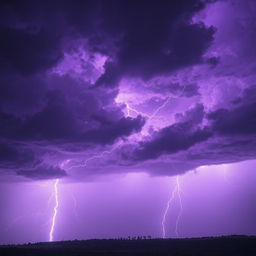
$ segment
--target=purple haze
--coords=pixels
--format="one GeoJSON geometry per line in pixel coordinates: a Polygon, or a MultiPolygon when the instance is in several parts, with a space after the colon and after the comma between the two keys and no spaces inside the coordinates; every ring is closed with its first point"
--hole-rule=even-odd
{"type": "Polygon", "coordinates": [[[254,219],[256,209],[254,184],[256,177],[254,170],[256,154],[256,53],[255,49],[256,29],[256,4],[254,0],[240,1],[233,0],[219,1],[202,0],[146,1],[85,1],[2,1],[0,11],[0,32],[1,36],[0,53],[0,209],[0,243],[17,243],[35,241],[119,237],[124,236],[151,235],[155,237],[187,237],[229,234],[256,234],[256,223],[254,219]],[[179,176],[180,190],[176,187],[179,176]],[[163,222],[166,226],[163,236],[163,222]],[[174,199],[170,198],[174,190],[174,199]]]}

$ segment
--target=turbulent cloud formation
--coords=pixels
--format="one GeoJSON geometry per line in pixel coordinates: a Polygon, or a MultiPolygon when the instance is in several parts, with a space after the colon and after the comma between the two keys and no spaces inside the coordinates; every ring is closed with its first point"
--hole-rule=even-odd
{"type": "Polygon", "coordinates": [[[194,109],[190,110],[184,115],[181,114],[177,119],[181,120],[170,126],[164,128],[150,135],[150,140],[141,142],[140,149],[136,149],[134,153],[134,157],[142,160],[149,159],[157,158],[162,154],[172,154],[182,150],[185,150],[198,143],[207,140],[212,134],[205,128],[198,128],[197,126],[202,120],[204,112],[202,105],[197,105],[194,109]]]}
{"type": "Polygon", "coordinates": [[[40,165],[42,166],[37,166],[36,168],[29,170],[19,170],[16,172],[17,174],[28,178],[36,180],[54,178],[60,178],[64,176],[66,176],[66,172],[62,169],[58,167],[54,166],[40,165]]]}
{"type": "Polygon", "coordinates": [[[0,49],[0,168],[2,175],[15,175],[35,179],[49,179],[58,177],[83,178],[93,175],[119,172],[146,171],[155,175],[171,175],[187,171],[199,166],[240,161],[255,158],[256,113],[255,68],[255,18],[253,12],[256,8],[254,1],[204,1],[200,0],[182,1],[72,1],[66,0],[53,2],[45,1],[5,1],[1,2],[0,29],[1,40],[0,49]]]}

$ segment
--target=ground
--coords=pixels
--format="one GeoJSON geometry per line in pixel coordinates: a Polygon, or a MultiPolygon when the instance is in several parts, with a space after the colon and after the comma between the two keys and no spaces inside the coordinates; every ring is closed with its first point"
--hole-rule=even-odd
{"type": "Polygon", "coordinates": [[[9,245],[0,247],[0,255],[6,256],[10,255],[21,256],[41,256],[45,255],[68,256],[95,256],[143,256],[202,256],[239,256],[256,256],[256,236],[224,236],[222,237],[196,238],[184,239],[145,239],[133,240],[123,239],[81,240],[55,242],[18,245],[9,245]]]}

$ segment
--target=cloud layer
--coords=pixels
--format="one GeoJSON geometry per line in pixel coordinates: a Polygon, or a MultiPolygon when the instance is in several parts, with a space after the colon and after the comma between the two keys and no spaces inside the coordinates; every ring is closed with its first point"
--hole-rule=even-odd
{"type": "Polygon", "coordinates": [[[124,1],[76,1],[60,1],[62,2],[28,1],[24,3],[5,1],[1,3],[0,33],[2,40],[0,47],[0,174],[22,176],[33,179],[47,179],[59,177],[86,178],[92,175],[136,171],[146,171],[155,175],[171,175],[188,171],[198,166],[247,160],[255,158],[256,113],[255,68],[255,51],[253,41],[255,37],[255,18],[252,12],[256,7],[255,2],[233,3],[229,1],[124,1]]]}

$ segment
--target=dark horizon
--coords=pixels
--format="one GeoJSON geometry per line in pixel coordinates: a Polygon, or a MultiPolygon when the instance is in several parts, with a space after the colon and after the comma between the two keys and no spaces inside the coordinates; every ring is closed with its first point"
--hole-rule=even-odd
{"type": "Polygon", "coordinates": [[[246,235],[235,234],[231,235],[210,236],[200,237],[196,237],[170,238],[155,237],[147,236],[138,236],[130,237],[132,236],[123,237],[103,238],[78,239],[64,240],[58,240],[50,242],[48,241],[44,241],[21,243],[0,244],[0,248],[8,247],[31,246],[36,245],[34,246],[41,245],[54,245],[58,244],[69,243],[97,241],[131,241],[152,240],[168,240],[172,241],[179,240],[193,240],[222,239],[236,238],[247,239],[256,239],[256,235],[246,235]]]}
{"type": "Polygon", "coordinates": [[[119,240],[117,239],[77,241],[51,242],[13,246],[0,246],[0,252],[1,252],[9,256],[17,254],[21,256],[26,255],[48,256],[49,255],[66,255],[70,256],[75,255],[145,255],[184,255],[202,255],[206,256],[208,255],[215,256],[213,255],[237,256],[244,255],[242,256],[253,255],[256,251],[255,245],[256,237],[240,236],[229,236],[229,237],[187,239],[163,239],[119,240]]]}

